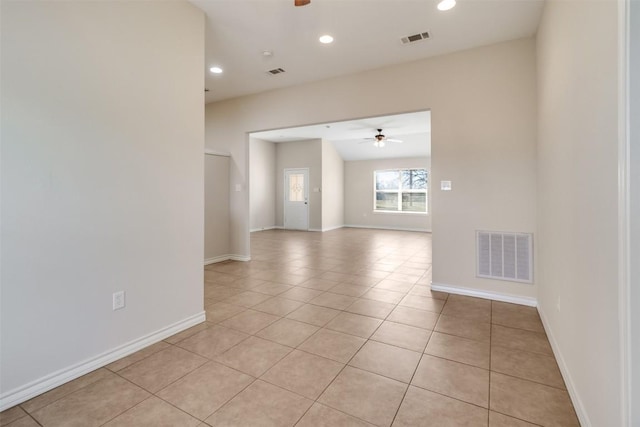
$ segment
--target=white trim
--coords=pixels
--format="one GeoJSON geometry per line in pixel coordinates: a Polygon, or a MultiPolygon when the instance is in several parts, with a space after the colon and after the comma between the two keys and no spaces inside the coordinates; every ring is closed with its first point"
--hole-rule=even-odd
{"type": "Polygon", "coordinates": [[[545,314],[541,307],[538,307],[538,311],[543,325],[559,368],[563,378],[581,426],[584,427],[591,427],[592,425],[588,417],[585,407],[576,390],[572,377],[555,338],[549,325],[545,314]]]}
{"type": "Polygon", "coordinates": [[[343,225],[337,225],[339,226],[335,226],[324,228],[320,231],[325,232],[330,231],[343,228],[345,226],[343,225]]]}
{"type": "Polygon", "coordinates": [[[458,286],[432,282],[431,285],[431,289],[435,291],[447,292],[452,294],[463,295],[511,303],[534,307],[538,306],[536,298],[523,296],[519,296],[477,289],[467,288],[458,286]]]}
{"type": "Polygon", "coordinates": [[[210,155],[226,157],[231,157],[231,154],[227,152],[225,152],[209,149],[205,149],[204,152],[205,155],[210,155]]]}
{"type": "Polygon", "coordinates": [[[432,229],[414,228],[394,227],[384,226],[364,225],[346,224],[342,227],[347,228],[359,228],[378,229],[385,230],[404,231],[408,231],[421,232],[432,233],[432,229]]]}
{"type": "Polygon", "coordinates": [[[7,409],[88,373],[162,340],[186,329],[205,321],[205,312],[203,311],[189,317],[112,349],[101,354],[57,371],[12,390],[6,392],[0,395],[0,411],[7,409]]]}
{"type": "Polygon", "coordinates": [[[413,215],[420,216],[429,216],[430,214],[429,212],[425,212],[405,211],[391,211],[377,210],[373,210],[371,213],[374,215],[390,215],[409,216],[413,215]]]}
{"type": "MultiPolygon", "coordinates": [[[[307,230],[290,230],[293,231],[303,231],[320,232],[324,232],[342,228],[346,226],[342,225],[338,225],[340,226],[326,227],[328,228],[318,229],[313,229],[311,228],[307,230]]],[[[280,226],[272,226],[268,227],[251,229],[250,230],[251,233],[255,232],[264,231],[275,229],[284,229],[284,227],[280,226]]]]}
{"type": "Polygon", "coordinates": [[[263,227],[251,229],[250,230],[251,233],[261,231],[265,231],[279,228],[276,226],[269,226],[267,227],[263,227]]]}
{"type": "Polygon", "coordinates": [[[221,255],[223,256],[212,257],[214,258],[209,258],[204,260],[204,266],[206,266],[212,264],[226,261],[230,259],[230,256],[228,255],[221,255]]]}
{"type": "Polygon", "coordinates": [[[631,196],[630,191],[630,92],[630,0],[618,1],[618,107],[619,111],[618,118],[618,254],[618,295],[620,356],[619,371],[621,387],[620,406],[622,426],[631,426],[632,420],[632,365],[631,313],[630,300],[631,296],[630,217],[631,196]]]}
{"type": "Polygon", "coordinates": [[[211,264],[218,263],[230,260],[243,262],[250,261],[252,257],[248,256],[235,254],[227,254],[204,260],[204,267],[211,264]]]}

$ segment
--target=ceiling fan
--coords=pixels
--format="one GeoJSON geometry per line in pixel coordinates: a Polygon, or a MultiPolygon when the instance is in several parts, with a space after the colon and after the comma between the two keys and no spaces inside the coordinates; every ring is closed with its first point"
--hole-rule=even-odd
{"type": "Polygon", "coordinates": [[[306,6],[304,5],[310,4],[310,0],[294,0],[294,5],[297,6],[306,6]]]}
{"type": "Polygon", "coordinates": [[[383,134],[382,133],[382,129],[377,129],[378,133],[374,137],[370,138],[366,138],[366,141],[362,141],[364,142],[373,141],[373,145],[377,148],[383,148],[386,144],[386,142],[398,143],[402,143],[403,141],[401,140],[387,137],[383,134]]]}

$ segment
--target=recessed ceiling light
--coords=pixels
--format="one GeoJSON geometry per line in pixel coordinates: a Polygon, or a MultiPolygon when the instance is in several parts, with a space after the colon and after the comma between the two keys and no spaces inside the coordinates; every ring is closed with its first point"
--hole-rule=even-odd
{"type": "Polygon", "coordinates": [[[456,0],[442,0],[437,6],[437,8],[441,11],[446,11],[452,9],[456,4],[456,0]]]}
{"type": "Polygon", "coordinates": [[[210,71],[215,74],[221,74],[223,72],[222,68],[218,67],[219,66],[215,66],[210,68],[210,71]]]}
{"type": "Polygon", "coordinates": [[[333,42],[334,40],[334,38],[332,36],[328,35],[324,35],[319,38],[319,41],[324,44],[328,44],[333,42]]]}

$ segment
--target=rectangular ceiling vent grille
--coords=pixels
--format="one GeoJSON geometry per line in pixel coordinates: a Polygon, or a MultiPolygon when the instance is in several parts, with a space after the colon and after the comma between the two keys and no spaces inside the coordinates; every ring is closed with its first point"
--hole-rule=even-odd
{"type": "Polygon", "coordinates": [[[280,74],[285,72],[286,71],[282,68],[277,68],[273,69],[266,72],[272,75],[275,75],[280,74]]]}
{"type": "Polygon", "coordinates": [[[477,277],[528,283],[532,283],[533,261],[532,234],[482,231],[476,231],[477,255],[477,277]]]}
{"type": "Polygon", "coordinates": [[[401,38],[402,43],[404,44],[408,44],[428,39],[430,38],[430,34],[427,30],[427,32],[420,33],[401,38]]]}

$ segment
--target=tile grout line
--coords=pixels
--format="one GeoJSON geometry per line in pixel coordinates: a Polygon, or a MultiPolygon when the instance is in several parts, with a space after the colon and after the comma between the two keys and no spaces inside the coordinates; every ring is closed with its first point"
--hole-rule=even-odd
{"type": "MultiPolygon", "coordinates": [[[[344,365],[334,378],[332,380],[322,391],[314,401],[316,403],[322,404],[318,400],[343,372],[347,366],[357,369],[359,369],[348,364],[353,360],[353,359],[366,344],[370,341],[370,337],[374,335],[380,327],[386,320],[391,313],[398,307],[399,302],[394,305],[394,309],[392,309],[389,313],[369,336],[362,344],[354,353],[344,365]]],[[[296,423],[297,424],[304,416],[313,405],[313,403],[296,423]]],[[[337,409],[332,407],[328,405],[323,405],[332,409],[337,410],[337,409]]],[[[339,310],[343,313],[354,314],[344,311],[346,310],[339,310]]],[[[371,373],[375,375],[379,375],[372,372],[371,373]]],[[[341,314],[339,314],[334,317],[335,318],[341,314]]],[[[360,419],[358,416],[354,418],[360,419]]],[[[364,370],[365,372],[370,372],[368,371],[364,370]]],[[[328,324],[330,322],[330,321],[326,323],[328,324]]],[[[407,389],[408,387],[410,385],[407,385],[407,389]]],[[[366,420],[361,420],[366,422],[366,420]]],[[[352,416],[354,415],[348,414],[352,416]]],[[[339,332],[341,331],[334,331],[339,332]]],[[[376,319],[379,320],[381,319],[376,319]]],[[[351,334],[346,334],[349,335],[351,334]]],[[[363,337],[358,337],[361,338],[363,337]]]]}
{"type": "MultiPolygon", "coordinates": [[[[169,404],[177,409],[202,422],[205,420],[202,420],[192,414],[190,414],[166,400],[156,394],[176,383],[192,373],[203,366],[210,362],[218,363],[226,367],[242,374],[247,375],[254,378],[254,379],[247,387],[253,383],[257,378],[231,367],[224,365],[224,364],[189,350],[181,347],[176,344],[173,344],[167,343],[172,346],[177,347],[187,352],[202,358],[207,361],[202,364],[166,385],[156,392],[152,392],[128,379],[129,378],[124,377],[117,372],[112,372],[128,382],[150,394],[150,396],[145,399],[132,407],[120,413],[115,417],[106,422],[108,422],[121,415],[125,412],[134,407],[147,400],[152,396],[153,396],[169,404]]],[[[154,354],[159,353],[157,352],[140,360],[128,366],[131,366],[146,359],[154,354]]],[[[237,345],[249,338],[252,335],[249,335],[241,341],[236,344],[237,345]]],[[[201,331],[195,333],[201,332],[201,331]]]]}
{"type": "Polygon", "coordinates": [[[443,309],[446,304],[446,301],[448,301],[448,297],[447,297],[439,315],[434,325],[434,331],[430,334],[422,354],[419,361],[415,368],[403,395],[402,399],[401,399],[397,409],[396,410],[391,422],[391,426],[394,423],[405,399],[409,389],[412,385],[413,380],[423,358],[426,350],[430,341],[433,336],[433,332],[434,332],[441,315],[443,309]]]}

